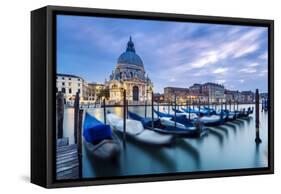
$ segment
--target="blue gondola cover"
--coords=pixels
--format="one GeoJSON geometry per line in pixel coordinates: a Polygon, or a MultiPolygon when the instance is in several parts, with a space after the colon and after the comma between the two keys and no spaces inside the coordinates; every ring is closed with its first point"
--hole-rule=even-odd
{"type": "Polygon", "coordinates": [[[94,117],[90,115],[90,114],[86,112],[83,128],[83,135],[86,141],[89,142],[93,143],[97,143],[102,140],[105,139],[111,138],[112,134],[112,133],[111,129],[109,125],[106,125],[101,122],[94,117]]]}

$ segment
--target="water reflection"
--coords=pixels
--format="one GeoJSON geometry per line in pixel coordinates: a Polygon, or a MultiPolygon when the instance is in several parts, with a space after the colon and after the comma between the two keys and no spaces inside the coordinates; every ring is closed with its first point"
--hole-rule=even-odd
{"type": "Polygon", "coordinates": [[[199,169],[201,168],[201,162],[200,155],[197,149],[198,148],[193,147],[192,145],[185,140],[183,139],[181,139],[181,142],[180,140],[178,146],[183,148],[183,150],[187,152],[189,154],[190,154],[194,161],[198,170],[199,169]]]}
{"type": "Polygon", "coordinates": [[[259,159],[260,151],[260,144],[256,144],[254,156],[254,166],[255,166],[259,165],[260,161],[259,162],[260,157],[259,159]]]}
{"type": "MultiPolygon", "coordinates": [[[[143,143],[137,142],[130,138],[130,136],[127,136],[126,138],[126,142],[124,150],[124,153],[128,153],[127,154],[131,153],[131,146],[135,146],[133,147],[139,151],[137,152],[141,152],[142,158],[143,156],[148,157],[156,161],[165,168],[172,169],[174,169],[175,165],[175,161],[163,151],[166,151],[157,146],[156,147],[147,145],[143,143]]],[[[123,137],[119,134],[118,133],[119,138],[121,138],[123,137]]]]}
{"type": "Polygon", "coordinates": [[[213,127],[209,127],[208,130],[209,128],[210,134],[211,134],[218,139],[220,147],[224,146],[223,145],[223,141],[224,141],[223,135],[219,132],[213,127]]]}
{"type": "Polygon", "coordinates": [[[228,129],[224,126],[216,126],[215,129],[218,129],[224,132],[227,138],[228,138],[228,129]]]}
{"type": "MultiPolygon", "coordinates": [[[[162,173],[185,172],[227,169],[250,168],[266,167],[268,164],[268,113],[262,111],[260,114],[260,136],[262,140],[261,144],[257,146],[255,142],[255,115],[251,115],[248,119],[238,119],[227,123],[218,127],[208,127],[209,133],[205,136],[199,139],[179,138],[174,146],[166,147],[155,147],[142,144],[133,141],[127,136],[126,146],[122,146],[123,148],[119,160],[112,162],[102,162],[95,160],[90,153],[89,154],[83,144],[83,177],[97,177],[127,175],[134,175],[162,173]]],[[[65,109],[64,124],[64,136],[70,138],[70,143],[74,142],[73,118],[74,112],[72,108],[65,109]]],[[[101,121],[104,121],[104,113],[102,108],[91,108],[86,110],[101,121]]],[[[136,107],[129,107],[129,111],[137,113],[144,116],[144,107],[140,106],[136,107]]],[[[106,110],[113,112],[122,117],[124,112],[121,107],[106,108],[106,110]]],[[[147,107],[147,116],[151,118],[151,107],[147,107]]],[[[158,108],[163,112],[163,106],[158,108]]],[[[122,142],[122,136],[119,136],[120,141],[122,142]]],[[[172,109],[169,110],[172,114],[172,109]]]]}
{"type": "Polygon", "coordinates": [[[99,160],[93,157],[93,156],[86,148],[85,152],[86,154],[85,156],[89,162],[92,164],[87,168],[91,168],[87,170],[90,170],[94,172],[95,172],[96,176],[115,176],[119,175],[121,171],[120,169],[120,165],[121,161],[119,160],[113,160],[105,161],[99,160]]]}
{"type": "Polygon", "coordinates": [[[240,119],[236,119],[235,121],[231,121],[236,124],[237,124],[240,129],[242,129],[244,124],[244,121],[240,119]]]}
{"type": "Polygon", "coordinates": [[[236,134],[237,130],[237,126],[236,125],[231,123],[232,122],[229,122],[224,124],[229,128],[233,130],[234,134],[236,134]]]}

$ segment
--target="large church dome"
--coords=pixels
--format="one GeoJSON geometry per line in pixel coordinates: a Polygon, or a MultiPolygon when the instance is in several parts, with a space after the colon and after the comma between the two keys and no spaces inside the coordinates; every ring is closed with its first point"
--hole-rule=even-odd
{"type": "Polygon", "coordinates": [[[117,63],[120,64],[130,64],[139,66],[143,67],[143,63],[141,59],[136,53],[134,46],[134,43],[132,41],[131,36],[130,39],[127,44],[127,47],[126,52],[122,53],[119,57],[117,63]]]}

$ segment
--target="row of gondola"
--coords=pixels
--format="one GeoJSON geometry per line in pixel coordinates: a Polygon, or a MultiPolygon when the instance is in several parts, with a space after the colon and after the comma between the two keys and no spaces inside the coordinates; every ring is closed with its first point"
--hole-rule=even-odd
{"type": "Polygon", "coordinates": [[[230,121],[240,118],[247,117],[253,113],[253,108],[244,109],[240,111],[235,111],[223,110],[217,111],[208,107],[204,107],[200,109],[184,108],[173,109],[174,114],[171,114],[153,109],[154,113],[158,116],[154,118],[143,117],[135,113],[128,111],[128,116],[125,120],[126,128],[124,132],[124,119],[113,113],[107,111],[106,118],[108,124],[104,124],[86,111],[83,128],[83,135],[85,144],[88,151],[95,157],[99,159],[114,159],[121,153],[121,145],[120,141],[114,132],[120,135],[125,133],[127,137],[134,141],[145,144],[156,146],[161,146],[170,145],[174,143],[177,137],[198,138],[207,133],[208,133],[208,126],[218,126],[230,121]]]}

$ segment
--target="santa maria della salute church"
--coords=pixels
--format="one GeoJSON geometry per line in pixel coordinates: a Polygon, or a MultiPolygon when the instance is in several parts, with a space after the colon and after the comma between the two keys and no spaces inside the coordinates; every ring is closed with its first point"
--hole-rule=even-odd
{"type": "Polygon", "coordinates": [[[119,56],[115,69],[110,76],[109,81],[106,82],[106,84],[109,89],[109,103],[113,104],[120,103],[123,99],[123,94],[124,88],[126,91],[126,96],[129,104],[143,104],[145,100],[150,101],[153,89],[153,85],[151,81],[145,72],[144,65],[142,60],[136,53],[135,47],[131,37],[128,41],[126,51],[119,56]]]}

